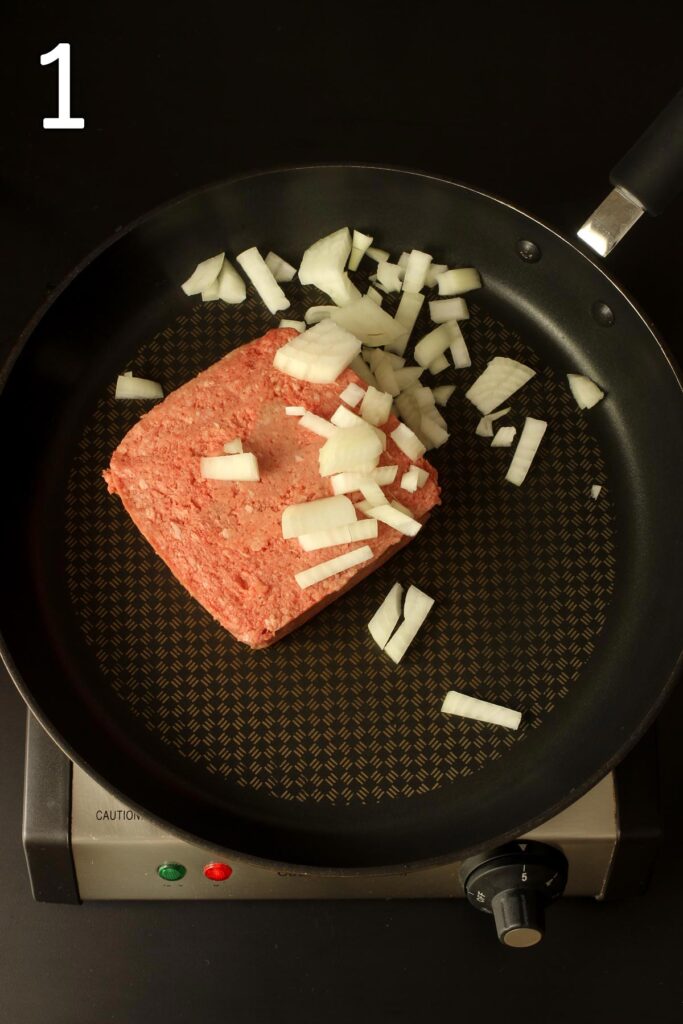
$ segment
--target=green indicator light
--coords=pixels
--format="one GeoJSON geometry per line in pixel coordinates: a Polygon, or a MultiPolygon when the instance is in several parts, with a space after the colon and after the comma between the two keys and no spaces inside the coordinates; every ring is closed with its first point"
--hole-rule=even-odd
{"type": "Polygon", "coordinates": [[[173,882],[181,879],[185,876],[187,868],[183,865],[178,863],[167,862],[158,866],[157,873],[163,880],[173,882]]]}

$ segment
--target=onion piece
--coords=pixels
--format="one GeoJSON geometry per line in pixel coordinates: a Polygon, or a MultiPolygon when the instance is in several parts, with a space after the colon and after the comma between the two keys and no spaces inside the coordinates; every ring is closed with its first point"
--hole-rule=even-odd
{"type": "Polygon", "coordinates": [[[526,417],[523,429],[512,460],[505,479],[509,482],[517,486],[523,483],[537,451],[547,427],[547,422],[530,417],[526,417]]]}
{"type": "MultiPolygon", "coordinates": [[[[330,419],[330,422],[336,427],[344,429],[355,426],[360,424],[365,425],[368,421],[345,406],[340,405],[330,419]]],[[[386,434],[374,425],[370,428],[373,429],[378,437],[382,446],[383,451],[386,447],[386,434]]]]}
{"type": "Polygon", "coordinates": [[[403,474],[400,484],[401,488],[412,494],[417,491],[419,484],[419,472],[418,467],[410,466],[412,467],[403,474]]]}
{"type": "Polygon", "coordinates": [[[199,263],[191,275],[181,286],[185,294],[189,296],[195,295],[207,290],[217,279],[223,264],[225,257],[225,253],[220,253],[212,257],[199,263]]]}
{"type": "Polygon", "coordinates": [[[397,396],[400,392],[393,368],[387,354],[382,351],[376,350],[372,352],[371,364],[371,368],[376,378],[379,390],[393,397],[397,396]]]}
{"type": "Polygon", "coordinates": [[[309,306],[304,315],[306,325],[314,325],[331,316],[331,312],[338,307],[331,305],[309,306]]]}
{"type": "Polygon", "coordinates": [[[391,413],[392,397],[389,393],[383,392],[370,385],[364,395],[360,410],[361,415],[364,420],[376,427],[380,426],[388,420],[391,413]]]}
{"type": "Polygon", "coordinates": [[[416,321],[424,302],[424,296],[418,293],[404,292],[401,297],[394,319],[406,332],[404,338],[392,341],[385,347],[399,355],[403,355],[416,321]]]}
{"type": "Polygon", "coordinates": [[[394,374],[396,382],[400,390],[403,391],[415,384],[419,382],[420,378],[425,371],[425,367],[408,366],[410,367],[402,367],[394,370],[394,374]]]}
{"type": "Polygon", "coordinates": [[[301,589],[306,588],[371,559],[373,555],[372,549],[366,545],[324,562],[296,574],[294,578],[301,589]]]}
{"type": "Polygon", "coordinates": [[[450,298],[452,299],[435,300],[429,301],[429,309],[431,320],[435,323],[440,324],[445,323],[451,320],[465,320],[469,318],[469,312],[465,300],[461,298],[450,298]]]}
{"type": "Polygon", "coordinates": [[[286,283],[291,281],[297,274],[296,268],[291,265],[281,257],[271,251],[265,257],[265,264],[271,272],[276,282],[281,283],[286,283]]]}
{"type": "MultiPolygon", "coordinates": [[[[401,613],[401,602],[403,591],[401,584],[395,583],[369,622],[368,627],[371,636],[378,646],[383,650],[399,620],[401,613]]],[[[374,520],[366,520],[370,522],[374,520]]]]}
{"type": "Polygon", "coordinates": [[[373,374],[363,359],[361,355],[357,355],[351,362],[349,366],[359,377],[369,385],[376,386],[376,380],[373,374]]]}
{"type": "Polygon", "coordinates": [[[269,311],[273,314],[279,310],[288,308],[290,303],[256,247],[251,247],[238,255],[236,259],[251,282],[269,311]]]}
{"type": "Polygon", "coordinates": [[[359,491],[364,483],[374,482],[382,486],[386,486],[394,483],[397,473],[398,465],[380,466],[366,474],[355,472],[347,472],[336,474],[330,478],[334,495],[359,491]]]}
{"type": "Polygon", "coordinates": [[[572,394],[577,404],[580,409],[589,409],[593,407],[604,398],[605,392],[589,378],[585,376],[576,374],[567,374],[568,383],[572,394]]]}
{"type": "Polygon", "coordinates": [[[220,300],[230,304],[238,304],[244,301],[246,297],[246,285],[243,279],[229,261],[225,259],[217,279],[218,297],[220,300]]]}
{"type": "Polygon", "coordinates": [[[449,364],[447,358],[442,354],[437,357],[433,362],[429,364],[428,370],[433,376],[449,368],[449,364]]]}
{"type": "Polygon", "coordinates": [[[590,491],[591,496],[595,501],[599,496],[602,489],[602,485],[596,484],[592,484],[590,491]]]}
{"type": "Polygon", "coordinates": [[[339,305],[344,305],[357,299],[361,294],[348,276],[344,269],[351,250],[351,237],[348,228],[343,228],[318,240],[305,251],[299,269],[299,279],[302,285],[312,284],[329,295],[333,302],[339,305]]]}
{"type": "Polygon", "coordinates": [[[400,266],[404,271],[406,268],[410,253],[403,251],[397,261],[398,266],[400,266]]]}
{"type": "Polygon", "coordinates": [[[432,261],[432,255],[413,249],[409,254],[405,269],[405,274],[403,282],[403,291],[410,293],[420,293],[425,284],[425,280],[427,272],[432,261]]]}
{"type": "Polygon", "coordinates": [[[201,300],[205,302],[217,300],[219,299],[219,283],[217,278],[213,283],[209,285],[206,289],[201,292],[201,300]]]}
{"type": "Polygon", "coordinates": [[[440,424],[436,422],[428,415],[422,415],[420,433],[429,443],[431,447],[436,448],[440,447],[448,441],[450,434],[440,424]]]}
{"type": "Polygon", "coordinates": [[[324,438],[330,438],[337,432],[337,425],[333,424],[329,421],[307,410],[301,417],[298,425],[324,438]]]}
{"type": "Polygon", "coordinates": [[[446,421],[434,404],[432,404],[422,410],[422,415],[425,416],[437,424],[445,430],[447,429],[448,425],[446,421]]]}
{"type": "Polygon", "coordinates": [[[393,319],[388,313],[366,296],[362,296],[357,300],[341,308],[335,309],[331,315],[333,320],[356,337],[364,344],[370,347],[377,347],[385,345],[404,335],[404,328],[393,319]]]}
{"type": "Polygon", "coordinates": [[[364,500],[368,502],[370,507],[374,507],[386,504],[387,500],[380,486],[375,481],[367,480],[361,484],[360,490],[363,495],[364,500]]]}
{"type": "Polygon", "coordinates": [[[496,420],[510,413],[512,408],[508,407],[504,409],[484,416],[480,419],[475,432],[477,436],[493,437],[493,430],[492,423],[496,420]]]}
{"type": "Polygon", "coordinates": [[[384,261],[388,261],[390,258],[390,253],[380,248],[369,246],[366,250],[366,255],[378,263],[384,261]]]}
{"type": "Polygon", "coordinates": [[[256,482],[260,480],[258,464],[255,454],[250,453],[238,453],[219,456],[201,457],[200,462],[200,474],[205,479],[224,481],[251,482],[256,482]]]}
{"type": "Polygon", "coordinates": [[[422,456],[426,450],[425,446],[411,429],[404,424],[400,424],[391,432],[390,436],[398,448],[412,461],[414,461],[422,456]]]}
{"type": "Polygon", "coordinates": [[[452,296],[464,294],[472,290],[480,288],[482,284],[480,276],[477,270],[473,268],[460,268],[449,270],[440,274],[436,278],[439,296],[452,296]]]}
{"type": "Polygon", "coordinates": [[[435,400],[438,405],[445,407],[456,389],[455,385],[443,385],[431,389],[435,400]]]}
{"type": "Polygon", "coordinates": [[[305,321],[299,321],[288,319],[281,319],[278,324],[278,329],[287,329],[289,328],[294,329],[301,333],[306,330],[306,325],[305,321]]]}
{"type": "Polygon", "coordinates": [[[425,484],[429,478],[429,473],[421,467],[411,467],[416,470],[418,477],[418,488],[422,488],[425,484]]]}
{"type": "Polygon", "coordinates": [[[368,517],[339,527],[299,535],[298,540],[303,551],[313,551],[328,547],[357,542],[361,540],[367,540],[376,538],[378,534],[378,521],[368,517]]]}
{"type": "Polygon", "coordinates": [[[447,322],[435,328],[423,337],[416,345],[414,355],[416,362],[422,367],[427,368],[440,356],[446,351],[451,343],[452,336],[447,322]]]}
{"type": "Polygon", "coordinates": [[[373,301],[376,305],[381,306],[382,302],[382,297],[379,291],[377,291],[371,284],[368,289],[366,296],[373,301]]]}
{"type": "Polygon", "coordinates": [[[305,407],[301,406],[285,406],[285,415],[292,417],[294,416],[301,417],[305,415],[307,411],[305,407]]]}
{"type": "Polygon", "coordinates": [[[362,422],[355,426],[336,430],[335,434],[327,440],[320,450],[319,455],[320,475],[324,477],[347,471],[355,472],[359,469],[377,461],[383,450],[383,445],[373,426],[362,422]]]}
{"type": "Polygon", "coordinates": [[[161,384],[147,379],[136,377],[129,373],[117,377],[115,393],[115,399],[124,400],[128,399],[135,400],[156,400],[164,397],[163,389],[161,384]]]}
{"type": "Polygon", "coordinates": [[[353,504],[349,498],[343,495],[338,495],[287,506],[283,511],[281,519],[283,539],[290,539],[314,532],[332,529],[356,522],[356,514],[353,504]]]}
{"type": "Polygon", "coordinates": [[[449,714],[515,730],[519,728],[521,720],[521,713],[503,706],[481,700],[456,691],[449,691],[444,699],[441,709],[443,713],[449,714]]]}
{"type": "Polygon", "coordinates": [[[422,410],[435,406],[435,402],[434,393],[432,389],[418,384],[410,387],[407,392],[415,401],[419,409],[422,410]]]}
{"type": "Polygon", "coordinates": [[[315,383],[332,383],[360,352],[360,342],[352,335],[329,320],[324,320],[319,324],[292,338],[275,353],[273,365],[290,376],[315,383]]]}
{"type": "Polygon", "coordinates": [[[510,447],[514,440],[516,433],[516,428],[513,426],[509,426],[505,427],[500,427],[496,432],[491,442],[491,447],[510,447]]]}
{"type": "Polygon", "coordinates": [[[422,524],[404,511],[391,504],[386,503],[375,506],[370,505],[366,498],[362,510],[365,514],[382,522],[406,536],[414,536],[422,529],[422,524]]]}
{"type": "Polygon", "coordinates": [[[373,241],[373,237],[354,228],[352,239],[352,246],[350,255],[348,261],[348,269],[351,271],[356,271],[363,256],[371,245],[373,241]]]}
{"type": "Polygon", "coordinates": [[[415,519],[413,512],[407,507],[395,499],[390,502],[390,504],[392,507],[411,519],[415,519]]]}
{"type": "Polygon", "coordinates": [[[226,454],[242,454],[244,450],[242,440],[237,438],[223,444],[223,452],[226,454]]]}
{"type": "Polygon", "coordinates": [[[397,664],[401,661],[409,646],[415,638],[434,604],[434,600],[416,587],[411,585],[406,594],[404,609],[404,620],[384,648],[385,653],[397,664]]]}
{"type": "Polygon", "coordinates": [[[361,402],[365,395],[366,391],[354,382],[350,382],[340,395],[340,400],[352,407],[356,407],[361,402]]]}
{"type": "Polygon", "coordinates": [[[426,287],[431,288],[436,287],[437,283],[437,277],[448,270],[448,266],[445,264],[432,264],[430,266],[426,276],[425,283],[426,287]]]}
{"type": "MultiPolygon", "coordinates": [[[[403,357],[391,352],[392,351],[383,350],[383,354],[394,370],[403,369],[407,360],[403,357]]],[[[368,350],[370,352],[377,350],[368,350]]]]}
{"type": "Polygon", "coordinates": [[[490,413],[517,391],[535,375],[535,371],[521,363],[513,359],[498,356],[489,362],[488,366],[472,385],[465,395],[468,400],[473,403],[480,412],[485,415],[490,413]]]}
{"type": "Polygon", "coordinates": [[[377,274],[377,278],[378,282],[384,289],[388,293],[401,291],[403,275],[403,269],[396,264],[393,264],[388,261],[382,261],[378,263],[377,274]]]}
{"type": "Polygon", "coordinates": [[[454,366],[457,369],[467,368],[471,366],[471,360],[463,334],[457,321],[450,321],[448,325],[451,337],[450,350],[454,366]]]}

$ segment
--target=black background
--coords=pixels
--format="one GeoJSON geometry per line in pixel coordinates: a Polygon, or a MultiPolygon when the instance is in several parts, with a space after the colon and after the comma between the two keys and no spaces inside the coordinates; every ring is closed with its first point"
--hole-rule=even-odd
{"type": "MultiPolygon", "coordinates": [[[[378,4],[281,3],[271,11],[257,3],[139,3],[133,5],[10,3],[0,17],[2,94],[0,181],[0,343],[4,352],[47,294],[82,256],[121,225],[179,193],[237,172],[278,164],[351,160],[398,164],[450,176],[507,198],[569,234],[606,193],[608,169],[681,83],[680,37],[668,4],[650,4],[635,15],[608,5],[378,4]],[[62,41],[72,43],[72,114],[86,117],[85,131],[44,131],[41,118],[56,114],[56,66],[41,68],[38,57],[62,41]]],[[[192,1022],[447,1021],[464,1016],[512,1021],[683,1020],[683,963],[678,935],[683,906],[680,884],[683,693],[679,689],[662,713],[659,728],[666,844],[648,896],[610,905],[568,900],[553,908],[549,938],[537,949],[518,953],[497,947],[489,922],[458,902],[344,904],[94,905],[75,908],[32,904],[21,853],[20,830],[24,711],[4,676],[0,685],[0,1018],[8,1024],[118,1022],[192,1022]]],[[[682,201],[660,219],[643,221],[610,259],[612,269],[652,316],[681,360],[682,201]]]]}

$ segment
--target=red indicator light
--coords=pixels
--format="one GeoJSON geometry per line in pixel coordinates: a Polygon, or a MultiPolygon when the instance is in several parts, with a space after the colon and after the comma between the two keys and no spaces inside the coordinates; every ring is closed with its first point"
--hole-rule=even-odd
{"type": "Polygon", "coordinates": [[[206,865],[203,870],[205,877],[216,882],[227,880],[232,875],[232,868],[227,864],[219,862],[213,862],[206,865]]]}

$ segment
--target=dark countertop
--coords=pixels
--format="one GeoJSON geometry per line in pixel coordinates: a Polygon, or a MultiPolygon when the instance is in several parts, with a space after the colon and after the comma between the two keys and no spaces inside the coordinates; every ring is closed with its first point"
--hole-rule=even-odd
{"type": "MultiPolygon", "coordinates": [[[[227,5],[72,5],[33,2],[2,16],[4,96],[1,209],[0,344],[6,349],[43,297],[82,256],[120,225],[182,191],[229,174],[270,164],[353,159],[421,167],[498,193],[570,233],[606,193],[608,168],[679,85],[679,42],[663,5],[650,5],[640,25],[597,3],[585,22],[579,7],[535,16],[521,5],[466,10],[436,6],[423,16],[413,4],[282,5],[271,15],[260,6],[238,12],[227,5]],[[84,132],[43,132],[40,119],[54,113],[56,68],[40,68],[39,56],[62,40],[72,43],[72,111],[87,118],[84,132]]],[[[20,843],[24,708],[4,676],[0,681],[0,1019],[11,1024],[48,1024],[223,1022],[447,1021],[483,1009],[485,1019],[546,1021],[655,1019],[662,1024],[683,1020],[683,969],[678,945],[683,896],[676,874],[683,848],[681,813],[683,691],[675,693],[658,723],[666,842],[648,895],[612,904],[565,900],[553,909],[547,941],[520,954],[497,946],[489,922],[460,902],[173,904],[58,906],[32,903],[20,843]]],[[[679,288],[683,202],[660,220],[642,222],[609,263],[683,358],[679,288]]]]}

